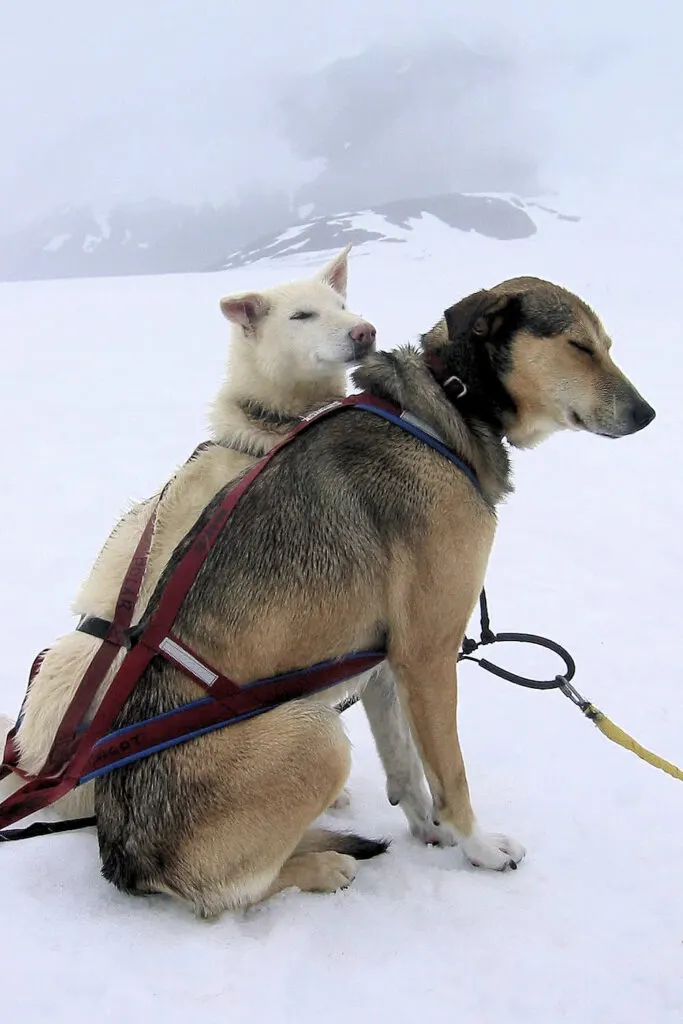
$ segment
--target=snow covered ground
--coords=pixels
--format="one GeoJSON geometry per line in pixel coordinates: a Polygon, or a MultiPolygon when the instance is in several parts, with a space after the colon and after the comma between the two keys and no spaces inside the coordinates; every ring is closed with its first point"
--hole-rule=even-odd
{"type": "MultiPolygon", "coordinates": [[[[455,1021],[467,1024],[679,1024],[683,1018],[683,786],[609,743],[560,695],[521,690],[467,665],[461,668],[461,733],[475,806],[484,828],[509,832],[526,844],[529,856],[518,871],[501,877],[466,867],[456,850],[424,849],[411,838],[400,813],[385,800],[383,778],[361,708],[346,716],[354,745],[351,809],[334,814],[339,825],[394,839],[389,855],[361,866],[355,885],[343,893],[318,897],[290,891],[245,914],[203,924],[162,898],[135,900],[120,894],[100,878],[94,834],[64,835],[0,847],[0,1003],[4,1020],[220,1022],[455,1021]]],[[[644,433],[616,442],[572,433],[515,456],[517,491],[503,510],[487,583],[494,628],[527,630],[554,637],[575,653],[578,688],[642,742],[680,764],[683,758],[680,650],[682,536],[681,437],[680,223],[663,200],[642,196],[637,203],[571,207],[584,218],[578,225],[549,219],[530,240],[502,243],[424,223],[408,246],[363,247],[351,254],[350,305],[375,321],[383,348],[413,338],[459,296],[507,277],[531,272],[566,284],[593,304],[613,335],[615,357],[659,414],[644,433]]],[[[68,601],[126,500],[149,495],[204,436],[204,409],[222,374],[228,334],[216,304],[222,293],[300,275],[324,258],[304,256],[215,275],[0,285],[0,427],[4,441],[3,500],[0,512],[1,622],[0,711],[16,713],[34,653],[71,625],[68,601]]],[[[511,666],[550,674],[554,660],[510,651],[500,652],[511,666]]]]}

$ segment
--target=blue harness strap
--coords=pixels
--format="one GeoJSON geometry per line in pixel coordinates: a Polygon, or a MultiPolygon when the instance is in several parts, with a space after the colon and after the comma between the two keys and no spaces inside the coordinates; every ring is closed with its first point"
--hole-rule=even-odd
{"type": "Polygon", "coordinates": [[[414,418],[408,419],[406,413],[398,414],[386,408],[369,404],[364,402],[358,402],[353,408],[372,413],[400,427],[426,444],[452,463],[466,476],[477,490],[481,493],[479,481],[474,470],[466,461],[445,445],[444,441],[421,425],[414,418]]]}

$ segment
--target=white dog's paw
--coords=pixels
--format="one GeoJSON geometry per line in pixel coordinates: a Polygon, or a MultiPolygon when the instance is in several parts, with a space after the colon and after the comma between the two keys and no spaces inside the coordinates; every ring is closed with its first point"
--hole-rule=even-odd
{"type": "Polygon", "coordinates": [[[351,803],[351,796],[349,790],[345,787],[344,787],[329,807],[330,810],[345,810],[349,808],[351,803]]]}
{"type": "Polygon", "coordinates": [[[456,845],[456,838],[449,827],[434,823],[434,811],[433,802],[422,782],[418,780],[389,778],[387,785],[387,797],[392,806],[399,806],[405,815],[412,835],[425,845],[448,846],[456,845]]]}
{"type": "Polygon", "coordinates": [[[457,845],[457,840],[453,831],[449,826],[445,826],[441,824],[437,825],[430,818],[423,820],[413,820],[410,826],[411,832],[414,837],[426,845],[431,845],[444,847],[457,845]]]}
{"type": "Polygon", "coordinates": [[[473,866],[486,868],[491,870],[502,871],[516,868],[525,855],[525,848],[510,837],[500,834],[485,834],[475,830],[470,836],[460,838],[459,844],[465,856],[473,866]]]}

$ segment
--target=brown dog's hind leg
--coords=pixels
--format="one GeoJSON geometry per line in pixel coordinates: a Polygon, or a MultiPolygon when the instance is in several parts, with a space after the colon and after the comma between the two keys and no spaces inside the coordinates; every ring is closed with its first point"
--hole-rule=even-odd
{"type": "Polygon", "coordinates": [[[487,835],[479,832],[471,805],[466,773],[457,730],[457,691],[456,658],[452,651],[445,657],[423,648],[418,657],[406,657],[396,652],[390,655],[416,743],[420,752],[433,799],[435,820],[441,828],[450,828],[454,838],[469,861],[476,866],[499,870],[515,867],[524,855],[524,849],[514,840],[502,835],[487,835]]]}
{"type": "Polygon", "coordinates": [[[357,859],[350,855],[329,850],[319,852],[295,853],[285,863],[274,881],[261,898],[263,900],[289,887],[295,887],[306,892],[332,892],[348,887],[355,877],[357,869],[357,859]]]}
{"type": "MultiPolygon", "coordinates": [[[[161,877],[149,880],[148,889],[165,892],[191,904],[200,917],[213,917],[225,910],[247,907],[293,885],[305,891],[329,892],[348,885],[356,874],[357,860],[382,853],[388,844],[356,836],[310,829],[311,824],[331,804],[344,785],[350,768],[350,747],[338,714],[324,705],[296,702],[214,735],[201,751],[201,761],[209,767],[212,792],[194,818],[195,824],[178,843],[161,877]]],[[[198,751],[186,753],[197,761],[198,751]]]]}

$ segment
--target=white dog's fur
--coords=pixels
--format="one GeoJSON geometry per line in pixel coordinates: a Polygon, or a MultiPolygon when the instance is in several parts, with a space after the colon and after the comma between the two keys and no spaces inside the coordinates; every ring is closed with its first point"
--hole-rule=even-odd
{"type": "MultiPolygon", "coordinates": [[[[359,358],[350,331],[365,327],[375,331],[359,317],[345,309],[348,246],[314,278],[222,299],[220,308],[233,327],[227,377],[213,404],[210,416],[213,445],[180,468],[171,481],[158,510],[150,556],[132,622],[139,620],[172,552],[219,489],[271,448],[287,430],[286,425],[248,415],[249,404],[265,411],[293,419],[345,394],[345,367],[359,358]]],[[[30,687],[17,739],[20,751],[20,769],[36,774],[44,763],[61,720],[88,665],[102,641],[75,630],[53,643],[30,687]]],[[[157,499],[157,495],[132,507],[111,533],[73,604],[73,612],[111,619],[125,572],[157,499]]],[[[93,783],[79,787],[53,807],[63,815],[88,815],[93,813],[93,783]]],[[[123,653],[115,661],[91,708],[93,714],[122,659],[123,653]]],[[[22,784],[14,777],[0,789],[0,799],[22,784]]],[[[0,741],[11,725],[0,722],[0,741]]]]}

